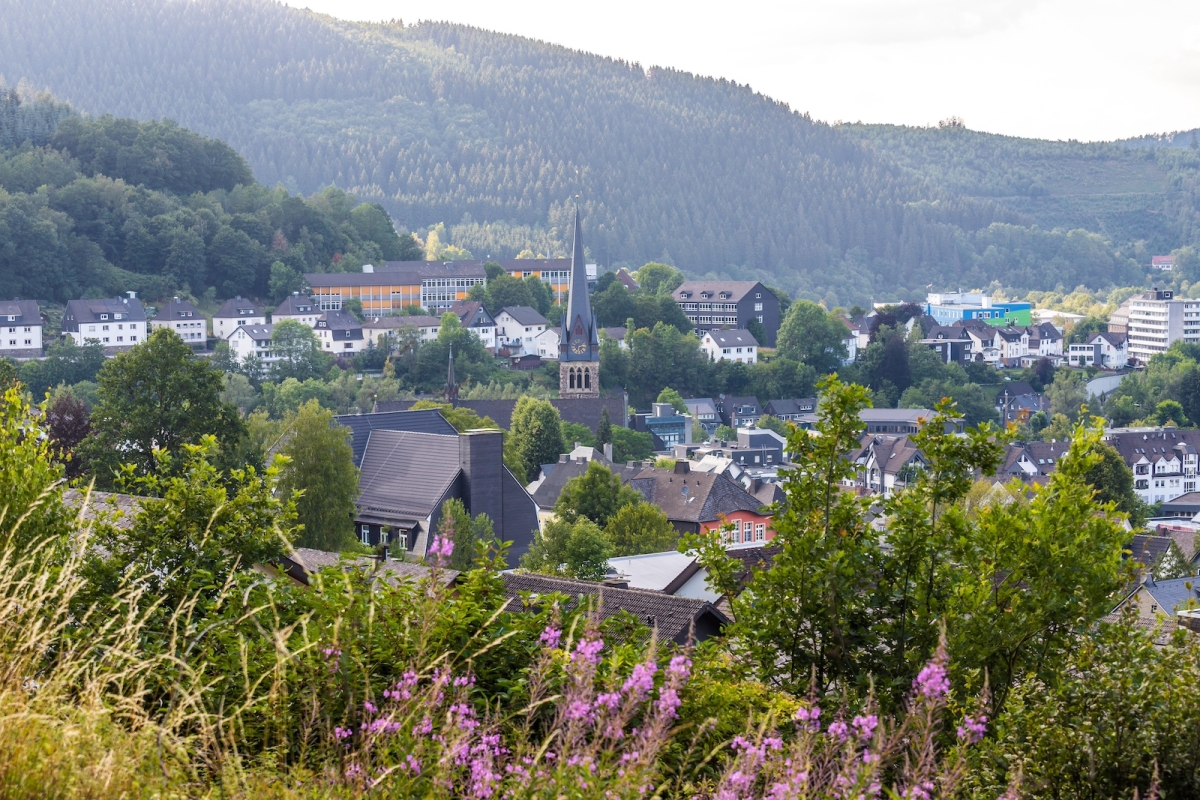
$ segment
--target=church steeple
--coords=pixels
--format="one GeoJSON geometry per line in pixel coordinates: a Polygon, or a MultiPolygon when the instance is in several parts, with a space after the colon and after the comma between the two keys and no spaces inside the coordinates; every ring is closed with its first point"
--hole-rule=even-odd
{"type": "Polygon", "coordinates": [[[451,344],[449,351],[449,359],[446,389],[446,400],[452,402],[458,400],[458,384],[456,380],[454,363],[453,348],[451,344]]]}
{"type": "Polygon", "coordinates": [[[568,305],[560,327],[560,398],[586,398],[599,396],[599,326],[590,306],[580,216],[577,208],[574,223],[574,235],[568,305]]]}
{"type": "Polygon", "coordinates": [[[598,326],[591,308],[587,282],[586,265],[582,239],[580,215],[577,208],[575,215],[572,259],[567,310],[560,331],[560,349],[561,361],[598,361],[599,355],[598,326]]]}

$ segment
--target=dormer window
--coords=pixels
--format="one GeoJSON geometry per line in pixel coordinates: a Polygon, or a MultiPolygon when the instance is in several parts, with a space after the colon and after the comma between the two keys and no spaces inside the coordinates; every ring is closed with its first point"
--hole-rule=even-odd
{"type": "Polygon", "coordinates": [[[103,320],[108,320],[110,316],[106,313],[102,313],[101,315],[100,313],[100,319],[103,320]]]}
{"type": "Polygon", "coordinates": [[[729,299],[730,295],[726,292],[721,292],[720,294],[720,298],[723,299],[729,299]]]}

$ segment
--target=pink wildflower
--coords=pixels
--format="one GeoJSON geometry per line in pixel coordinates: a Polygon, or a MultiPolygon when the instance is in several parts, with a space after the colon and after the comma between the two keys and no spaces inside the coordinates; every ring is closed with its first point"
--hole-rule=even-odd
{"type": "Polygon", "coordinates": [[[548,649],[557,649],[561,636],[561,630],[552,626],[547,626],[540,636],[541,643],[548,649]]]}
{"type": "Polygon", "coordinates": [[[949,691],[950,686],[948,676],[944,664],[935,659],[927,664],[921,671],[915,680],[913,685],[918,693],[930,699],[938,699],[946,695],[949,691]]]}

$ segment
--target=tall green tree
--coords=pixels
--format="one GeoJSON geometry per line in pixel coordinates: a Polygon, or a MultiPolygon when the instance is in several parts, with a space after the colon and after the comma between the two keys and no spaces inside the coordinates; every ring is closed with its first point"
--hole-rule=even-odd
{"type": "Polygon", "coordinates": [[[314,331],[306,325],[294,320],[283,320],[275,325],[272,334],[271,348],[277,359],[271,366],[272,377],[277,383],[293,377],[299,381],[323,377],[328,370],[332,358],[322,351],[321,344],[314,331]]]}
{"type": "Polygon", "coordinates": [[[183,467],[183,447],[198,444],[205,435],[216,436],[220,447],[219,460],[228,459],[235,453],[246,433],[237,409],[221,402],[222,374],[196,355],[176,333],[161,327],[140,344],[108,361],[99,372],[98,402],[91,417],[92,432],[80,448],[99,485],[112,486],[118,464],[132,464],[137,475],[157,473],[160,452],[179,455],[171,464],[183,467]]]}
{"type": "Polygon", "coordinates": [[[288,459],[280,469],[279,486],[285,496],[295,496],[296,520],[302,527],[296,542],[298,546],[336,552],[351,546],[354,541],[353,525],[358,488],[358,470],[354,463],[346,429],[334,423],[332,412],[321,408],[315,399],[302,405],[285,419],[279,452],[288,459]]]}
{"type": "Polygon", "coordinates": [[[526,480],[537,476],[542,465],[557,462],[559,455],[565,451],[561,430],[561,418],[556,408],[547,401],[536,399],[527,395],[519,398],[512,413],[509,444],[523,468],[526,480]]]}
{"type": "Polygon", "coordinates": [[[669,387],[665,387],[659,394],[656,400],[659,403],[668,403],[678,412],[686,415],[688,411],[687,407],[678,391],[669,387]]]}
{"type": "Polygon", "coordinates": [[[658,506],[643,502],[634,502],[620,507],[609,519],[603,532],[611,544],[614,556],[623,556],[670,551],[676,548],[680,534],[670,522],[665,513],[658,506]]]}
{"type": "Polygon", "coordinates": [[[800,299],[792,305],[782,323],[777,338],[777,351],[782,356],[806,364],[821,374],[830,373],[837,369],[847,356],[847,349],[845,341],[850,333],[840,316],[827,312],[814,302],[800,299]]]}
{"type": "Polygon", "coordinates": [[[581,518],[573,520],[555,518],[548,521],[541,531],[535,533],[534,540],[521,563],[522,568],[539,573],[595,581],[602,580],[607,572],[607,560],[612,556],[612,546],[602,530],[591,519],[581,518]]]}
{"type": "Polygon", "coordinates": [[[598,424],[596,432],[596,446],[602,448],[607,444],[611,444],[613,440],[611,419],[607,407],[602,409],[600,422],[598,424]]]}
{"type": "Polygon", "coordinates": [[[669,295],[684,282],[684,275],[676,268],[666,264],[651,262],[639,268],[635,274],[635,278],[642,292],[652,295],[669,295]]]}
{"type": "Polygon", "coordinates": [[[620,477],[598,461],[591,461],[584,473],[567,481],[555,505],[555,514],[565,519],[574,520],[580,517],[586,517],[603,528],[622,507],[642,502],[642,495],[635,490],[621,485],[620,477]]]}
{"type": "Polygon", "coordinates": [[[472,518],[462,501],[456,498],[451,498],[444,503],[441,510],[442,516],[438,531],[443,538],[453,543],[449,567],[460,571],[470,569],[475,559],[478,545],[493,543],[495,538],[493,523],[488,515],[482,513],[472,518]]]}

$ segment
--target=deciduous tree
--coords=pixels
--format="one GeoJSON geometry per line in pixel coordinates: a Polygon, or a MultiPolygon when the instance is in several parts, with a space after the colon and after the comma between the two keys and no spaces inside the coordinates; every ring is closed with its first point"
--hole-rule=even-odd
{"type": "Polygon", "coordinates": [[[279,452],[288,459],[280,469],[279,486],[285,497],[300,492],[295,498],[297,521],[302,527],[297,540],[298,545],[326,551],[340,551],[354,542],[353,524],[358,487],[358,473],[348,439],[348,430],[332,422],[332,412],[321,408],[315,400],[310,400],[285,419],[279,452]]]}

